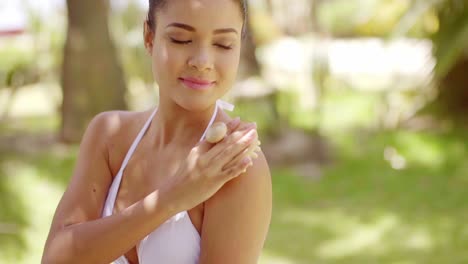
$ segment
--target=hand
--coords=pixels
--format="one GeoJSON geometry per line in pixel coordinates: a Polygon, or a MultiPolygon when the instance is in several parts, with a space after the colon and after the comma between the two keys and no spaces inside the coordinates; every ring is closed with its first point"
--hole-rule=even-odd
{"type": "Polygon", "coordinates": [[[210,198],[214,194],[228,181],[238,176],[247,170],[248,167],[252,165],[252,159],[257,157],[254,151],[259,151],[259,146],[258,137],[255,124],[242,122],[238,119],[234,119],[227,124],[228,132],[224,139],[214,145],[204,140],[200,142],[192,149],[187,157],[182,163],[177,171],[160,190],[161,194],[175,212],[178,212],[190,209],[210,198]]]}

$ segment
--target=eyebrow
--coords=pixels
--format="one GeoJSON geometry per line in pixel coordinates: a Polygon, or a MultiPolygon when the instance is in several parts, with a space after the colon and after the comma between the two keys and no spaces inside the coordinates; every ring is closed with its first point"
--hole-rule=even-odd
{"type": "MultiPolygon", "coordinates": [[[[181,28],[188,31],[192,32],[196,32],[196,29],[193,27],[189,25],[181,23],[172,23],[168,25],[167,24],[166,28],[171,27],[176,27],[181,28]]],[[[217,29],[213,31],[214,34],[231,33],[239,34],[238,33],[234,28],[220,28],[222,29],[217,29]]]]}

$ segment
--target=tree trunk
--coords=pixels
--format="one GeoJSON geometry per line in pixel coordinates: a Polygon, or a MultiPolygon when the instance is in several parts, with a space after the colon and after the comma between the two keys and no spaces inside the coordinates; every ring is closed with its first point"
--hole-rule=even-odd
{"type": "Polygon", "coordinates": [[[468,91],[467,87],[468,79],[468,57],[462,57],[441,81],[439,88],[439,95],[436,102],[438,105],[442,113],[454,119],[467,120],[466,114],[468,111],[468,91]]]}
{"type": "Polygon", "coordinates": [[[109,4],[107,0],[67,0],[68,18],[68,24],[62,69],[62,80],[63,100],[61,112],[62,116],[61,139],[66,142],[73,143],[79,142],[90,120],[98,113],[103,111],[127,108],[124,98],[126,87],[123,70],[117,57],[116,50],[111,39],[108,26],[108,20],[109,4]]]}
{"type": "Polygon", "coordinates": [[[468,82],[468,34],[468,5],[463,1],[450,0],[443,2],[438,12],[440,28],[438,33],[434,36],[435,56],[437,59],[437,63],[435,71],[439,85],[438,89],[439,95],[435,102],[436,109],[446,116],[454,120],[461,119],[467,121],[466,114],[468,110],[468,90],[466,86],[468,82]]]}

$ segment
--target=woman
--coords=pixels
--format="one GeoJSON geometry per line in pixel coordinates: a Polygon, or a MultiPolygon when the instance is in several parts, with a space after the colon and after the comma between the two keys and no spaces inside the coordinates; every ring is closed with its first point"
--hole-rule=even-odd
{"type": "Polygon", "coordinates": [[[259,149],[255,124],[242,122],[238,119],[231,119],[222,109],[232,110],[232,106],[219,100],[231,87],[235,79],[239,63],[241,39],[245,25],[245,2],[240,0],[150,0],[148,17],[144,24],[144,43],[152,61],[154,78],[159,85],[160,100],[158,108],[143,112],[112,111],[99,114],[90,123],[83,137],[75,169],[69,185],[58,205],[44,250],[42,263],[150,263],[167,264],[256,263],[267,235],[271,214],[271,179],[267,162],[259,149]],[[228,132],[222,141],[212,145],[204,140],[206,130],[214,121],[227,122],[228,132]],[[249,156],[254,150],[258,155],[249,156]]]}

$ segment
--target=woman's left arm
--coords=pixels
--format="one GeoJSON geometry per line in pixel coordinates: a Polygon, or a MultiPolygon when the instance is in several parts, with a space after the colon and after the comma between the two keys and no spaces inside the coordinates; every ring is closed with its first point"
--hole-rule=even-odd
{"type": "Polygon", "coordinates": [[[264,155],[260,152],[257,159],[253,160],[253,165],[243,174],[226,183],[215,195],[205,202],[205,207],[203,224],[202,228],[201,253],[199,264],[253,264],[257,262],[262,250],[268,231],[271,219],[272,203],[272,190],[270,170],[264,155]]]}

